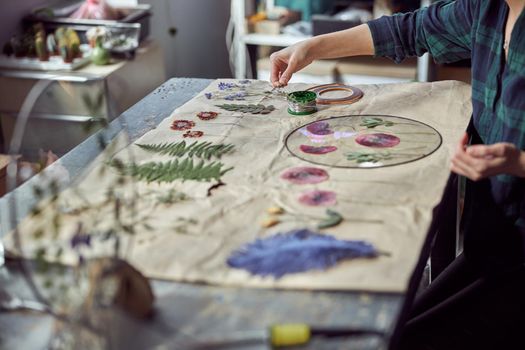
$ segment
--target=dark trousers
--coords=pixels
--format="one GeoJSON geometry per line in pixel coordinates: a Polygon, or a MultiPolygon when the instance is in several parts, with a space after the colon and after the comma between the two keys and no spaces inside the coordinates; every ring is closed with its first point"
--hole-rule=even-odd
{"type": "Polygon", "coordinates": [[[403,330],[398,349],[405,350],[506,349],[525,349],[525,287],[524,240],[525,234],[512,223],[492,200],[489,181],[482,181],[477,183],[468,182],[466,203],[464,216],[465,242],[465,252],[458,257],[417,297],[412,307],[410,317],[403,330]]]}
{"type": "Polygon", "coordinates": [[[525,266],[519,265],[494,275],[482,274],[468,263],[464,256],[460,255],[415,301],[410,318],[403,330],[399,349],[414,350],[439,349],[447,350],[462,349],[525,349],[525,266]]]}
{"type": "MultiPolygon", "coordinates": [[[[515,226],[516,221],[525,211],[519,207],[509,207],[509,203],[524,206],[525,190],[525,181],[521,179],[513,179],[513,186],[507,186],[505,193],[493,188],[490,179],[475,182],[467,180],[462,225],[464,233],[464,253],[455,259],[416,299],[412,307],[409,319],[402,331],[398,349],[404,350],[456,350],[483,349],[525,350],[525,229],[515,226]],[[505,209],[494,201],[496,197],[506,198],[505,209]]],[[[472,144],[483,144],[472,120],[468,128],[472,144]]],[[[445,194],[454,196],[457,189],[450,180],[445,194]]],[[[454,212],[456,203],[444,206],[454,212]]]]}

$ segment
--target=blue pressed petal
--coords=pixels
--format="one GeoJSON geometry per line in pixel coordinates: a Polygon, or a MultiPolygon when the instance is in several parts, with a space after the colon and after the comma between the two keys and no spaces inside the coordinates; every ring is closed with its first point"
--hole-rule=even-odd
{"type": "Polygon", "coordinates": [[[259,239],[242,247],[231,254],[227,261],[229,267],[244,269],[255,275],[266,276],[270,275],[279,278],[287,274],[316,270],[325,270],[344,260],[359,258],[372,258],[379,255],[373,245],[363,241],[357,241],[339,240],[331,236],[313,232],[307,229],[302,229],[284,233],[280,233],[265,239],[259,239]]]}

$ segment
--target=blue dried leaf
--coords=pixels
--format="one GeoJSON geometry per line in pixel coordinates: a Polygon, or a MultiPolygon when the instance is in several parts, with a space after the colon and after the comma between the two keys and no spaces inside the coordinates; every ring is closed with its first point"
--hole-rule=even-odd
{"type": "Polygon", "coordinates": [[[259,239],[242,247],[231,254],[226,263],[231,267],[244,269],[255,275],[266,276],[270,275],[279,278],[287,274],[303,272],[311,270],[325,270],[344,260],[359,258],[372,258],[379,255],[378,251],[369,243],[362,241],[339,240],[332,236],[316,233],[306,229],[301,229],[275,235],[265,239],[259,239]]]}

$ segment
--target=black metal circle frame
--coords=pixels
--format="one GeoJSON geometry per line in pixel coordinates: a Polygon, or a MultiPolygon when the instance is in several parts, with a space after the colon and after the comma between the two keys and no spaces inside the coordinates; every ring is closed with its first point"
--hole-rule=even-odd
{"type": "Polygon", "coordinates": [[[443,139],[441,133],[433,127],[425,123],[409,118],[390,115],[370,114],[364,114],[362,115],[351,115],[332,117],[324,119],[316,120],[309,123],[303,125],[289,132],[284,141],[285,142],[285,146],[289,153],[293,156],[309,163],[318,165],[331,167],[336,168],[359,169],[368,169],[366,170],[375,169],[389,167],[406,164],[420,160],[429,156],[436,152],[440,148],[443,143],[443,139]],[[291,150],[288,144],[289,138],[295,133],[299,130],[317,122],[326,121],[337,119],[346,118],[350,117],[391,117],[406,120],[412,122],[414,122],[427,127],[434,131],[439,138],[439,142],[436,148],[429,153],[421,157],[398,163],[392,164],[383,165],[379,167],[368,167],[348,166],[328,165],[324,163],[312,161],[312,160],[304,158],[300,156],[291,150]]]}

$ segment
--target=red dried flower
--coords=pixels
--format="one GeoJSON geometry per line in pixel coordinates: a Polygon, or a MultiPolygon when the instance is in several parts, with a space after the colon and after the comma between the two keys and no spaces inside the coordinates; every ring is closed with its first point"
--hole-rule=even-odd
{"type": "Polygon", "coordinates": [[[201,131],[186,131],[183,135],[184,138],[198,138],[203,136],[205,134],[201,131]]]}
{"type": "Polygon", "coordinates": [[[210,111],[208,112],[201,112],[197,114],[197,117],[202,120],[211,120],[216,118],[219,114],[220,113],[210,111]]]}
{"type": "Polygon", "coordinates": [[[187,130],[192,128],[195,126],[195,122],[187,120],[174,120],[171,126],[171,129],[174,130],[180,131],[181,130],[187,130]]]}

